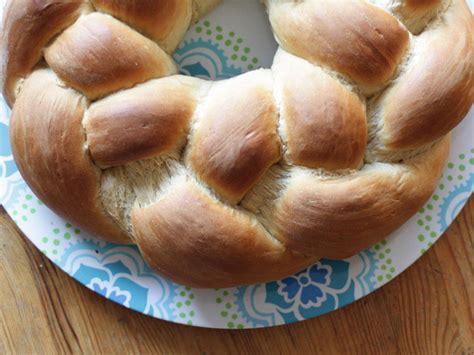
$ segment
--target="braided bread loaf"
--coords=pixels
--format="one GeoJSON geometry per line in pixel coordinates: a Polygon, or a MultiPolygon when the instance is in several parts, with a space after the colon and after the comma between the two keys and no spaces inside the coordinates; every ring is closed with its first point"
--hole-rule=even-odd
{"type": "Polygon", "coordinates": [[[219,0],[92,0],[88,1],[14,0],[7,5],[3,34],[2,74],[4,95],[12,107],[11,138],[15,159],[22,174],[34,192],[54,211],[93,233],[115,243],[136,243],[149,264],[157,271],[178,282],[199,287],[223,287],[273,280],[303,269],[321,257],[346,258],[387,236],[417,211],[434,190],[449,149],[449,132],[461,121],[474,101],[474,27],[472,15],[464,0],[265,0],[271,24],[280,47],[271,69],[262,69],[217,83],[179,75],[171,56],[191,23],[215,6],[219,0]]]}

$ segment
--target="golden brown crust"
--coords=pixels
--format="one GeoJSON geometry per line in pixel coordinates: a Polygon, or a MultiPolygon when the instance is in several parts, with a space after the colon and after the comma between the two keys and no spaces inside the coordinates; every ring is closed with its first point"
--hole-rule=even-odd
{"type": "Polygon", "coordinates": [[[154,80],[140,86],[114,94],[91,105],[86,122],[87,143],[93,160],[100,165],[106,167],[122,165],[127,163],[168,153],[185,140],[189,127],[189,122],[194,113],[197,103],[197,96],[202,83],[199,79],[177,76],[174,76],[160,80],[154,80]]]}
{"type": "Polygon", "coordinates": [[[316,0],[301,2],[268,0],[269,15],[274,32],[281,46],[286,50],[315,64],[323,64],[348,76],[368,92],[379,89],[391,79],[408,46],[409,34],[395,18],[382,10],[362,0],[345,0],[343,7],[338,1],[316,0]]]}
{"type": "Polygon", "coordinates": [[[235,202],[239,201],[251,187],[255,184],[268,168],[280,159],[280,143],[277,131],[278,118],[277,111],[272,92],[272,79],[270,71],[263,70],[248,73],[221,83],[215,83],[199,113],[200,118],[190,143],[188,161],[198,176],[220,194],[229,200],[235,202]]]}
{"type": "Polygon", "coordinates": [[[78,224],[87,230],[112,242],[127,243],[131,240],[118,229],[104,212],[98,199],[100,171],[94,167],[83,150],[84,138],[82,127],[82,120],[86,107],[86,99],[74,91],[60,86],[55,75],[50,70],[43,69],[34,72],[25,82],[13,109],[10,123],[12,147],[17,165],[23,177],[36,195],[47,205],[70,221],[78,224]]]}
{"type": "Polygon", "coordinates": [[[274,228],[279,239],[291,249],[309,255],[319,255],[330,258],[346,258],[356,253],[397,229],[423,205],[432,193],[440,176],[449,151],[449,139],[446,138],[431,150],[403,164],[396,165],[386,164],[377,164],[370,166],[359,172],[345,177],[324,180],[309,173],[301,173],[293,176],[288,183],[288,187],[274,208],[274,228]]]}
{"type": "Polygon", "coordinates": [[[108,13],[135,28],[154,40],[168,53],[172,53],[176,48],[190,25],[193,13],[193,0],[129,0],[125,1],[121,0],[91,0],[95,8],[108,13]]]}
{"type": "Polygon", "coordinates": [[[24,78],[29,74],[34,66],[41,59],[43,47],[56,35],[78,18],[81,12],[87,9],[84,1],[37,0],[37,1],[16,0],[8,2],[4,15],[4,21],[1,38],[4,61],[1,68],[3,79],[3,94],[9,104],[13,105],[15,100],[17,83],[19,79],[24,78]]]}
{"type": "Polygon", "coordinates": [[[94,99],[118,90],[127,88],[150,79],[170,75],[177,71],[171,58],[153,42],[108,15],[94,13],[80,18],[77,22],[61,34],[45,52],[46,61],[59,77],[69,85],[77,89],[90,98],[94,99]]]}
{"type": "Polygon", "coordinates": [[[179,283],[200,287],[226,287],[238,284],[249,284],[277,279],[301,270],[314,262],[316,258],[308,258],[285,251],[284,247],[267,233],[257,221],[243,212],[225,206],[214,200],[202,190],[189,178],[183,176],[177,179],[172,186],[156,203],[144,208],[135,208],[131,216],[137,243],[145,259],[155,270],[179,283]]]}
{"type": "Polygon", "coordinates": [[[415,148],[434,142],[448,133],[465,117],[474,100],[474,25],[471,13],[463,1],[454,1],[447,13],[442,24],[421,34],[418,39],[414,55],[406,71],[397,81],[394,87],[390,89],[382,102],[382,109],[384,120],[384,142],[388,150],[395,150],[415,148]]]}
{"type": "Polygon", "coordinates": [[[364,105],[356,94],[351,92],[337,81],[328,75],[321,69],[295,56],[281,50],[277,54],[272,68],[277,78],[278,85],[281,89],[281,114],[285,122],[289,157],[293,163],[313,168],[322,168],[330,170],[347,169],[357,169],[362,165],[367,141],[367,125],[364,105]]]}
{"type": "Polygon", "coordinates": [[[176,45],[189,23],[211,9],[219,0],[148,1],[93,0],[97,8],[116,17],[102,13],[86,14],[92,7],[73,1],[21,0],[12,5],[3,40],[10,51],[3,51],[7,79],[5,89],[9,95],[18,88],[20,93],[13,110],[11,129],[13,151],[20,170],[35,193],[53,210],[87,230],[116,242],[136,242],[151,267],[178,282],[200,287],[225,287],[277,279],[304,268],[320,257],[347,257],[385,237],[413,215],[433,191],[448,153],[449,139],[444,137],[466,112],[474,99],[474,22],[464,0],[346,0],[343,7],[338,1],[316,0],[266,0],[273,28],[282,47],[271,70],[261,70],[216,83],[174,75],[177,68],[161,46],[170,51],[176,45]],[[33,70],[44,49],[47,69],[33,70]],[[370,117],[368,134],[365,109],[366,100],[370,117]],[[362,167],[364,150],[369,163],[362,167]],[[26,77],[23,87],[16,82],[26,77]],[[156,43],[136,31],[152,37],[156,43]],[[112,94],[98,101],[88,102],[112,94]]]}

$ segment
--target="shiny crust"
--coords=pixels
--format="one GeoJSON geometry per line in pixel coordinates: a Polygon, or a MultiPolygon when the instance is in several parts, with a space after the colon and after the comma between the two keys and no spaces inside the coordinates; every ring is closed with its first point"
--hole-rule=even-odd
{"type": "Polygon", "coordinates": [[[200,119],[197,124],[190,143],[188,158],[189,163],[199,177],[225,198],[233,202],[238,202],[259,179],[271,165],[280,160],[280,143],[277,131],[278,119],[277,110],[272,91],[273,83],[270,71],[262,70],[248,73],[221,83],[215,83],[199,113],[200,119]]]}
{"type": "Polygon", "coordinates": [[[42,69],[34,72],[25,82],[13,110],[10,123],[12,147],[20,173],[25,177],[34,193],[48,206],[71,222],[77,223],[87,230],[115,242],[127,243],[131,240],[116,227],[103,210],[98,196],[100,188],[99,184],[100,170],[95,167],[83,150],[84,138],[82,127],[82,120],[86,107],[86,99],[72,90],[63,88],[51,70],[42,69]]]}
{"type": "Polygon", "coordinates": [[[69,85],[83,93],[91,99],[95,99],[99,97],[121,89],[127,88],[150,79],[165,76],[176,73],[176,68],[171,58],[156,44],[108,15],[94,13],[80,18],[77,22],[60,35],[45,52],[45,58],[47,62],[57,75],[69,85]],[[104,58],[113,58],[113,60],[104,60],[104,58]]]}
{"type": "Polygon", "coordinates": [[[388,235],[398,228],[422,206],[433,192],[440,176],[449,151],[449,139],[446,138],[431,150],[401,164],[395,165],[376,164],[346,177],[330,179],[322,179],[309,173],[295,174],[290,180],[282,198],[275,205],[273,211],[275,235],[290,249],[309,255],[323,255],[329,258],[347,258],[379,240],[381,235],[388,235]]]}
{"type": "Polygon", "coordinates": [[[400,23],[391,15],[365,1],[359,0],[350,0],[344,1],[344,11],[341,10],[341,4],[336,1],[318,0],[308,1],[268,1],[268,8],[271,23],[277,39],[281,46],[287,51],[314,63],[321,64],[348,76],[368,92],[379,89],[391,79],[408,46],[409,35],[400,23]]]}
{"type": "Polygon", "coordinates": [[[428,144],[441,138],[453,129],[466,115],[474,100],[474,25],[471,12],[465,3],[456,0],[443,17],[442,25],[426,31],[418,37],[414,52],[414,57],[408,66],[406,71],[384,98],[382,105],[384,114],[384,140],[388,150],[393,150],[415,148],[428,144]]]}
{"type": "Polygon", "coordinates": [[[97,12],[83,4],[67,7],[68,2],[59,2],[39,11],[47,1],[20,1],[10,6],[11,18],[7,21],[3,39],[3,64],[7,70],[5,91],[19,95],[12,114],[11,137],[14,155],[22,175],[40,199],[59,214],[87,230],[114,242],[135,242],[152,268],[178,282],[199,287],[226,287],[278,279],[306,267],[321,257],[345,258],[386,237],[413,215],[433,192],[449,150],[449,131],[459,122],[474,100],[473,19],[463,0],[422,1],[404,0],[345,1],[343,7],[335,1],[311,0],[266,0],[272,25],[281,46],[271,70],[259,70],[216,83],[179,76],[169,54],[191,22],[216,5],[217,0],[192,1],[192,16],[188,1],[148,2],[95,0],[95,7],[112,15],[97,12]],[[163,17],[161,23],[150,23],[152,14],[163,17]]]}
{"type": "Polygon", "coordinates": [[[193,0],[129,0],[125,1],[121,0],[91,0],[96,9],[110,14],[138,30],[158,43],[162,49],[169,53],[173,53],[190,25],[193,13],[193,0]]]}
{"type": "Polygon", "coordinates": [[[3,94],[9,104],[14,105],[18,81],[24,78],[29,74],[36,63],[41,59],[44,46],[58,33],[75,21],[82,11],[87,11],[87,7],[84,1],[78,1],[40,0],[34,1],[18,0],[8,2],[4,15],[5,22],[3,26],[1,38],[2,44],[2,52],[7,54],[2,62],[1,73],[3,77],[3,94]]]}
{"type": "Polygon", "coordinates": [[[367,125],[364,105],[357,96],[321,69],[280,49],[277,54],[272,68],[281,91],[281,114],[285,123],[289,158],[294,164],[315,168],[323,168],[328,170],[349,169],[357,169],[362,165],[367,141],[367,125]],[[299,90],[304,85],[305,91],[299,90]],[[293,70],[297,67],[298,71],[293,70]]]}
{"type": "Polygon", "coordinates": [[[178,282],[199,287],[226,287],[238,284],[249,284],[278,279],[302,269],[315,261],[316,257],[308,258],[289,252],[266,232],[257,221],[244,212],[227,207],[214,200],[188,177],[179,177],[169,190],[156,203],[144,208],[134,208],[132,219],[138,244],[146,260],[154,269],[178,282]]]}
{"type": "Polygon", "coordinates": [[[192,78],[178,76],[174,76],[160,80],[154,80],[132,89],[126,90],[110,96],[91,105],[85,122],[88,146],[94,161],[104,167],[118,166],[135,161],[169,153],[185,140],[189,129],[189,123],[197,106],[197,96],[201,87],[201,80],[192,78]]]}

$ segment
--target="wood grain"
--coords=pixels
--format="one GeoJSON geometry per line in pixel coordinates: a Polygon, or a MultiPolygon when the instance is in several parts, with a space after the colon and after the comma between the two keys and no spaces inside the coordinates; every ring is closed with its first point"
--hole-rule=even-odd
{"type": "Polygon", "coordinates": [[[442,239],[413,266],[386,286],[358,302],[328,315],[291,325],[267,329],[244,331],[226,331],[186,327],[157,320],[133,312],[104,299],[80,285],[57,268],[22,235],[4,212],[0,213],[0,353],[30,354],[80,353],[117,354],[121,353],[190,354],[228,354],[232,353],[309,354],[474,354],[474,200],[473,197],[442,239]]]}

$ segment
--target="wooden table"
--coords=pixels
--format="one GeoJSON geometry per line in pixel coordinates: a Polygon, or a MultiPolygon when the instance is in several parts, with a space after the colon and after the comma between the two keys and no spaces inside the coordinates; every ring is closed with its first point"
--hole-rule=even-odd
{"type": "Polygon", "coordinates": [[[331,353],[389,354],[394,353],[413,354],[417,353],[436,354],[474,354],[474,199],[472,198],[461,214],[442,239],[414,265],[388,285],[348,307],[325,316],[291,325],[267,329],[244,331],[225,331],[186,327],[150,318],[133,312],[104,299],[80,285],[57,268],[32,245],[16,228],[4,211],[0,213],[0,354],[44,353],[49,354],[71,352],[116,354],[121,353],[207,354],[250,353],[290,354],[331,353]]]}

